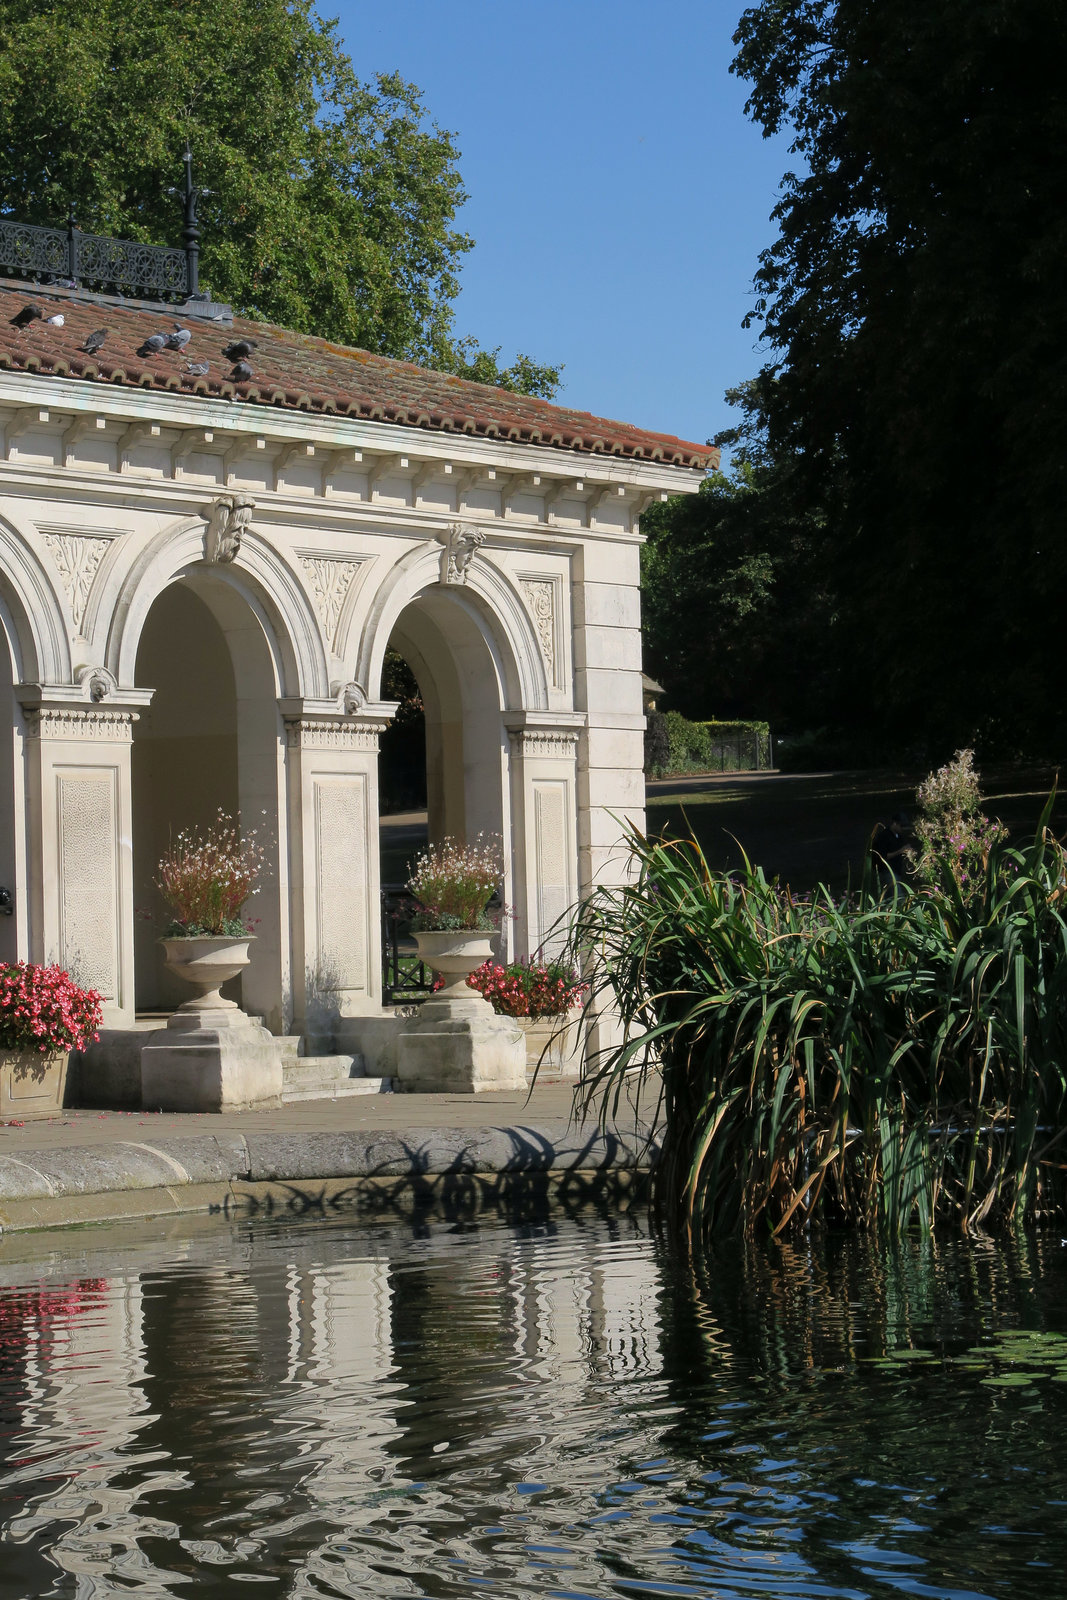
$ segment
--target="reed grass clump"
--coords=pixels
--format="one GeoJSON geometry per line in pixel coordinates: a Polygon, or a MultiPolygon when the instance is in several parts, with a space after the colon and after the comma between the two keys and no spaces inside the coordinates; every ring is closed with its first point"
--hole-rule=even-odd
{"type": "Polygon", "coordinates": [[[995,838],[982,865],[980,893],[947,867],[933,882],[883,893],[869,877],[843,900],[822,887],[806,898],[793,896],[749,863],[729,874],[710,869],[695,838],[668,840],[631,833],[635,875],[625,887],[601,887],[579,908],[569,956],[583,964],[592,1012],[616,1011],[622,1031],[593,1061],[583,1089],[586,1104],[612,1108],[630,1074],[661,1074],[663,1155],[657,1174],[657,1201],[694,1235],[704,1230],[782,1231],[818,1219],[898,1233],[947,1221],[967,1228],[1065,1215],[1067,1195],[1067,855],[1049,831],[1050,800],[1033,844],[1019,849],[995,838]]]}

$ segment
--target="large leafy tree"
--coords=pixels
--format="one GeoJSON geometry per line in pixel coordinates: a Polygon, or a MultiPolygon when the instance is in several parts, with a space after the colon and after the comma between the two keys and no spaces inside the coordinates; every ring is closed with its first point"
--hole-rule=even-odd
{"type": "Polygon", "coordinates": [[[24,220],[62,224],[71,205],[82,228],[157,243],[177,243],[182,213],[170,187],[179,182],[186,139],[193,146],[198,181],[209,191],[201,203],[203,279],[218,297],[279,324],[383,353],[445,367],[544,394],[560,374],[523,358],[511,369],[451,331],[460,262],[474,241],[453,226],[464,195],[453,137],[426,120],[419,91],[396,75],[361,83],[332,23],[320,19],[311,0],[6,0],[0,0],[0,209],[24,220]]]}
{"type": "Polygon", "coordinates": [[[790,128],[798,166],[784,179],[776,241],[760,259],[754,317],[762,320],[770,356],[758,387],[770,455],[789,466],[793,504],[819,513],[826,531],[819,559],[823,586],[839,596],[823,648],[836,663],[832,702],[811,712],[856,727],[874,722],[894,740],[936,746],[979,739],[992,749],[1060,749],[1067,734],[1058,641],[1067,597],[1065,416],[1067,412],[1067,99],[1063,78],[1067,13],[1057,0],[763,0],[740,17],[735,67],[752,85],[748,108],[768,134],[790,128]]]}

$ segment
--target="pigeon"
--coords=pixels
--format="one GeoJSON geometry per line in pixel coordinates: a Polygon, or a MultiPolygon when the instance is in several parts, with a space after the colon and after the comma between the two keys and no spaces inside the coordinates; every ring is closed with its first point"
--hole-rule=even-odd
{"type": "Polygon", "coordinates": [[[137,352],[138,356],[142,358],[157,354],[164,348],[167,342],[167,334],[158,333],[150,336],[145,339],[137,352]]]}
{"type": "Polygon", "coordinates": [[[253,374],[253,370],[247,361],[241,360],[235,363],[231,376],[232,380],[238,382],[245,382],[252,378],[253,374]]]}
{"type": "Polygon", "coordinates": [[[250,355],[253,350],[257,348],[258,342],[253,340],[246,339],[233,342],[223,349],[223,354],[226,359],[236,363],[241,362],[250,355]]]}
{"type": "Polygon", "coordinates": [[[57,327],[62,327],[65,323],[65,318],[62,312],[49,317],[45,320],[47,324],[57,327]]]}
{"type": "Polygon", "coordinates": [[[210,365],[208,361],[204,361],[197,363],[193,363],[187,364],[186,371],[187,375],[193,377],[206,376],[210,370],[210,365]]]}
{"type": "Polygon", "coordinates": [[[30,303],[21,308],[10,320],[12,325],[22,330],[35,320],[42,319],[43,313],[38,305],[30,303]]]}
{"type": "Polygon", "coordinates": [[[192,337],[190,330],[176,324],[175,331],[166,335],[166,347],[170,349],[183,350],[192,337]]]}
{"type": "Polygon", "coordinates": [[[53,286],[68,289],[77,289],[79,286],[76,280],[69,278],[58,278],[52,280],[53,286]]]}
{"type": "Polygon", "coordinates": [[[96,330],[87,337],[81,348],[82,352],[88,354],[95,354],[102,346],[108,337],[109,329],[105,327],[96,330]]]}

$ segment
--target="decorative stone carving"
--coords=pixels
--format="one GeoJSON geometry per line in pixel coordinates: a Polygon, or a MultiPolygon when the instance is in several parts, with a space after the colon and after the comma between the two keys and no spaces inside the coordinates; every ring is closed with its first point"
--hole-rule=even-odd
{"type": "Polygon", "coordinates": [[[41,530],[49,552],[59,572],[70,608],[76,632],[80,633],[93,581],[113,537],[60,531],[47,531],[41,530]]]}
{"type": "Polygon", "coordinates": [[[465,524],[455,523],[449,526],[447,533],[436,535],[437,541],[445,546],[441,559],[440,583],[447,585],[462,585],[466,583],[469,567],[475,553],[486,541],[485,534],[465,524]]]}
{"type": "Polygon", "coordinates": [[[43,706],[27,709],[25,713],[26,736],[32,739],[76,739],[126,742],[132,740],[132,725],[138,718],[138,713],[125,710],[67,706],[43,706]]]}
{"type": "Polygon", "coordinates": [[[117,687],[115,676],[106,668],[85,666],[79,669],[76,675],[76,681],[84,687],[90,700],[94,703],[99,703],[113,694],[117,687]]]}
{"type": "Polygon", "coordinates": [[[385,721],[355,722],[339,717],[294,717],[285,719],[287,747],[297,749],[343,749],[375,752],[378,748],[379,736],[388,725],[385,721]]]}
{"type": "Polygon", "coordinates": [[[361,685],[353,681],[344,685],[341,694],[341,704],[346,715],[352,715],[361,711],[367,702],[367,694],[361,685]]]}
{"type": "Polygon", "coordinates": [[[546,757],[574,759],[579,736],[577,732],[566,729],[519,728],[509,730],[509,736],[517,751],[527,758],[546,757]]]}
{"type": "Polygon", "coordinates": [[[556,583],[551,579],[525,577],[520,580],[522,591],[533,616],[548,677],[550,683],[555,684],[557,680],[556,669],[556,638],[555,597],[556,583]]]}
{"type": "Polygon", "coordinates": [[[205,537],[205,560],[210,564],[227,564],[233,562],[239,552],[242,536],[249,525],[255,508],[255,501],[252,496],[240,493],[232,493],[220,497],[211,505],[205,537]]]}
{"type": "Polygon", "coordinates": [[[304,552],[301,556],[301,564],[306,575],[329,648],[334,649],[341,612],[357,572],[366,558],[344,559],[304,552]]]}

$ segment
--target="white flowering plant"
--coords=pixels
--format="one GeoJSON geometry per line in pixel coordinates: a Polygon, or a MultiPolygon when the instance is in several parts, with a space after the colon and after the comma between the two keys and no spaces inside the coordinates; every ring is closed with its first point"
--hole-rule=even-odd
{"type": "Polygon", "coordinates": [[[169,937],[213,936],[248,937],[254,929],[240,914],[253,890],[266,856],[254,829],[241,834],[238,822],[220,809],[213,823],[206,830],[188,829],[180,832],[170,850],[160,859],[157,887],[175,916],[164,932],[169,937]]]}
{"type": "Polygon", "coordinates": [[[406,887],[419,905],[410,925],[417,931],[488,930],[493,926],[488,913],[488,905],[503,877],[504,866],[500,839],[494,835],[479,835],[472,847],[449,837],[418,857],[406,887]]]}

